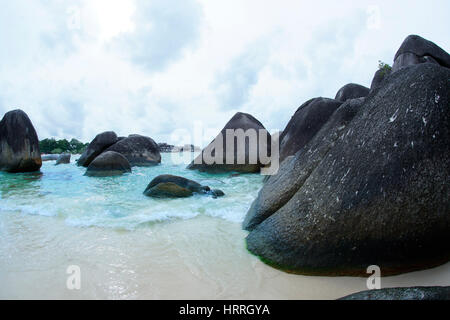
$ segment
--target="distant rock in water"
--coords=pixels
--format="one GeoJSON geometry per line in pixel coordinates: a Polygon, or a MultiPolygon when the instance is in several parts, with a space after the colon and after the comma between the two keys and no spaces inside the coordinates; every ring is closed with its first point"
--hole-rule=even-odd
{"type": "Polygon", "coordinates": [[[118,138],[115,132],[109,131],[97,135],[88,146],[85,151],[78,160],[77,163],[80,166],[88,167],[93,160],[109,147],[118,142],[118,138]]]}
{"type": "Polygon", "coordinates": [[[357,293],[350,295],[338,300],[384,300],[384,301],[388,300],[392,301],[397,300],[431,300],[435,301],[450,300],[450,287],[448,286],[446,287],[416,287],[394,288],[388,288],[377,290],[370,290],[357,293]]]}
{"type": "Polygon", "coordinates": [[[195,193],[200,194],[212,195],[215,198],[224,196],[224,193],[220,190],[212,190],[207,186],[203,186],[196,182],[182,177],[170,175],[161,175],[152,180],[144,192],[146,196],[158,198],[183,198],[193,196],[195,193]]]}
{"type": "Polygon", "coordinates": [[[37,134],[32,123],[26,113],[21,110],[15,110],[6,113],[0,123],[0,170],[14,173],[23,172],[31,172],[38,171],[42,165],[42,161],[39,148],[39,142],[37,134]]]}
{"type": "Polygon", "coordinates": [[[71,156],[71,154],[60,154],[58,158],[55,165],[66,164],[70,164],[71,156]]]}
{"type": "Polygon", "coordinates": [[[394,72],[387,77],[384,84],[365,99],[354,118],[339,125],[340,120],[315,137],[309,145],[281,164],[280,173],[276,176],[270,177],[246,219],[247,227],[252,230],[247,238],[247,248],[269,264],[286,271],[302,274],[336,276],[365,276],[368,265],[378,265],[385,276],[434,267],[450,260],[450,92],[449,87],[450,69],[434,64],[417,64],[394,72]]]}
{"type": "Polygon", "coordinates": [[[336,110],[342,105],[342,101],[324,98],[316,98],[308,101],[299,107],[280,136],[280,163],[289,156],[293,155],[310,141],[336,110]]]}
{"type": "Polygon", "coordinates": [[[259,144],[261,145],[265,154],[270,155],[271,143],[271,137],[262,124],[255,118],[249,114],[239,112],[227,123],[220,133],[210,145],[202,151],[202,153],[187,167],[188,169],[214,173],[225,172],[258,173],[264,165],[259,155],[259,144]],[[238,163],[238,153],[236,137],[234,140],[234,149],[227,149],[226,144],[226,129],[235,130],[235,132],[240,129],[244,132],[252,132],[256,134],[254,139],[245,139],[244,146],[244,151],[241,155],[243,159],[242,164],[238,163]],[[219,161],[212,163],[205,161],[205,157],[212,156],[216,157],[216,152],[219,161]],[[266,137],[265,141],[260,141],[260,130],[266,133],[266,137]],[[221,145],[220,150],[215,150],[214,146],[221,145]],[[251,161],[250,155],[254,156],[256,161],[251,161]],[[232,159],[231,163],[227,163],[226,158],[232,159]]]}
{"type": "Polygon", "coordinates": [[[92,161],[88,167],[86,173],[87,176],[101,177],[121,175],[125,173],[131,172],[131,167],[129,162],[124,156],[119,153],[111,151],[108,151],[103,153],[92,161]]]}
{"type": "Polygon", "coordinates": [[[158,146],[161,153],[171,153],[175,147],[174,145],[170,145],[166,143],[158,143],[158,146]]]}
{"type": "Polygon", "coordinates": [[[434,43],[423,38],[417,35],[410,35],[405,39],[395,56],[394,63],[392,70],[395,72],[404,67],[417,64],[428,63],[438,64],[446,68],[450,68],[450,55],[444,50],[434,43]]]}
{"type": "Polygon", "coordinates": [[[43,162],[46,161],[54,161],[59,160],[57,159],[61,156],[58,154],[50,154],[46,155],[41,155],[41,158],[43,162]]]}
{"type": "Polygon", "coordinates": [[[155,141],[149,137],[138,135],[129,135],[128,137],[119,141],[107,149],[106,151],[112,151],[117,152],[121,154],[126,157],[129,162],[131,166],[151,166],[159,164],[161,161],[161,157],[160,153],[159,148],[155,141]]]}
{"type": "Polygon", "coordinates": [[[367,97],[369,94],[370,89],[361,85],[352,83],[346,85],[339,90],[336,95],[335,100],[342,101],[344,102],[350,99],[354,99],[363,97],[367,97]]]}

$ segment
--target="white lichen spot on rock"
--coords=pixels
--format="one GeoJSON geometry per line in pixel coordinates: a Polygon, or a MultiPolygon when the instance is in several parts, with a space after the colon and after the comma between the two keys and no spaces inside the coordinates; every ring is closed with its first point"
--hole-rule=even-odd
{"type": "Polygon", "coordinates": [[[390,123],[391,123],[395,122],[398,116],[399,109],[397,109],[393,116],[389,119],[390,123]]]}
{"type": "Polygon", "coordinates": [[[436,92],[435,97],[435,102],[436,104],[439,103],[440,97],[436,92]]]}

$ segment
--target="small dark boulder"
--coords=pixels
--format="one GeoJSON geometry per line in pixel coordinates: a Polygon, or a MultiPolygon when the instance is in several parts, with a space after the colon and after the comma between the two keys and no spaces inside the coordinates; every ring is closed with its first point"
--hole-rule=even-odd
{"type": "Polygon", "coordinates": [[[280,136],[280,163],[290,156],[295,154],[306,145],[329,119],[334,112],[342,105],[341,101],[325,98],[316,98],[308,101],[299,107],[280,136]]]}
{"type": "Polygon", "coordinates": [[[367,97],[369,95],[370,89],[361,85],[352,83],[350,83],[341,88],[337,93],[335,99],[336,100],[344,102],[350,99],[354,99],[363,97],[367,97]]]}
{"type": "Polygon", "coordinates": [[[0,170],[14,173],[23,172],[31,172],[38,171],[42,165],[42,161],[39,146],[39,142],[37,134],[30,119],[24,111],[20,110],[15,110],[6,113],[0,123],[0,170]]]}
{"type": "Polygon", "coordinates": [[[125,173],[131,172],[131,167],[128,161],[124,156],[116,152],[108,151],[103,153],[94,159],[90,164],[87,169],[86,174],[87,176],[100,177],[121,175],[125,173]]]}
{"type": "Polygon", "coordinates": [[[450,55],[444,50],[434,43],[423,38],[417,35],[411,35],[406,38],[397,52],[394,59],[393,72],[395,72],[404,67],[411,65],[423,63],[430,63],[437,64],[450,69],[450,55]]]}
{"type": "Polygon", "coordinates": [[[260,157],[259,148],[262,147],[265,154],[270,155],[271,141],[271,136],[260,122],[250,114],[238,112],[232,118],[225,126],[220,133],[210,145],[204,149],[201,153],[187,168],[188,169],[214,173],[227,172],[255,173],[260,172],[261,167],[265,166],[260,157]],[[256,139],[250,139],[246,138],[243,144],[245,150],[241,155],[238,151],[238,145],[237,138],[234,138],[234,149],[227,149],[226,142],[226,134],[227,130],[242,130],[245,132],[251,132],[256,133],[256,139]],[[220,163],[214,163],[210,164],[205,161],[205,155],[215,155],[217,151],[213,146],[222,144],[219,153],[223,153],[223,157],[218,157],[220,163]],[[266,133],[267,140],[265,139],[260,141],[260,130],[266,133]],[[239,164],[238,155],[242,156],[243,161],[239,164]],[[250,156],[254,156],[256,161],[252,161],[250,156]],[[231,159],[231,163],[227,163],[227,158],[231,159]]]}
{"type": "Polygon", "coordinates": [[[145,190],[144,193],[146,196],[158,198],[181,198],[193,196],[195,193],[200,194],[204,194],[213,196],[215,198],[219,197],[224,196],[223,192],[219,190],[211,190],[208,186],[204,186],[194,181],[182,177],[170,175],[160,175],[151,181],[145,190]]]}
{"type": "Polygon", "coordinates": [[[55,164],[55,165],[66,164],[70,164],[71,156],[71,154],[61,154],[58,158],[55,164]]]}
{"type": "Polygon", "coordinates": [[[88,167],[93,160],[104,151],[109,147],[116,143],[118,140],[116,133],[111,131],[107,131],[97,135],[88,146],[84,153],[80,157],[77,162],[78,166],[88,167]]]}
{"type": "Polygon", "coordinates": [[[161,161],[161,157],[158,144],[154,140],[149,137],[144,136],[140,135],[129,135],[128,137],[121,140],[116,143],[107,149],[106,151],[112,151],[117,152],[121,154],[126,157],[129,162],[131,166],[151,166],[159,164],[161,161]]]}
{"type": "Polygon", "coordinates": [[[384,301],[411,300],[430,300],[437,301],[450,300],[450,287],[449,286],[445,287],[416,287],[394,288],[389,288],[377,290],[370,290],[357,293],[344,297],[338,300],[380,300],[384,301]]]}
{"type": "Polygon", "coordinates": [[[54,161],[59,160],[57,159],[61,156],[58,154],[49,154],[45,155],[41,155],[41,158],[43,162],[48,161],[54,161]]]}

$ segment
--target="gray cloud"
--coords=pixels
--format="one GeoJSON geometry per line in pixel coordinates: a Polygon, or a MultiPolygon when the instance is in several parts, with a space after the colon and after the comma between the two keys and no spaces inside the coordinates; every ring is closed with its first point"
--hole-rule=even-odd
{"type": "Polygon", "coordinates": [[[194,0],[156,0],[152,1],[142,0],[138,0],[134,20],[136,27],[134,33],[123,35],[116,40],[112,47],[121,50],[126,56],[130,55],[132,60],[145,68],[149,71],[161,71],[171,62],[181,57],[184,49],[194,45],[199,36],[202,14],[201,6],[194,0]]]}
{"type": "Polygon", "coordinates": [[[219,102],[222,109],[239,109],[248,101],[250,91],[254,85],[258,82],[258,77],[261,70],[267,63],[268,55],[268,50],[265,46],[262,41],[250,47],[243,53],[232,60],[225,70],[218,74],[213,85],[213,87],[217,92],[219,102]]]}

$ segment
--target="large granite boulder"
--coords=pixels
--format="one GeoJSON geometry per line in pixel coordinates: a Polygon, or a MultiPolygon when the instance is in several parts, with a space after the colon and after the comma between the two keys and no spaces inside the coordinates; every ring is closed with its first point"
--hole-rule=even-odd
{"type": "Polygon", "coordinates": [[[450,287],[448,286],[446,287],[417,287],[395,288],[389,288],[377,290],[370,290],[357,293],[350,295],[338,300],[380,300],[384,301],[401,300],[431,300],[435,301],[450,300],[450,287]]]}
{"type": "Polygon", "coordinates": [[[94,159],[90,164],[87,169],[86,174],[87,176],[98,177],[114,176],[121,175],[125,173],[131,172],[131,167],[129,162],[124,156],[119,153],[111,151],[108,151],[103,153],[94,159]]]}
{"type": "Polygon", "coordinates": [[[66,164],[70,164],[71,156],[71,154],[62,154],[60,155],[59,155],[57,160],[56,161],[55,165],[66,164]]]}
{"type": "Polygon", "coordinates": [[[281,163],[279,171],[277,175],[269,176],[247,214],[243,224],[243,228],[250,231],[285,205],[304,183],[311,173],[324,158],[335,143],[345,131],[345,129],[361,107],[366,99],[363,98],[349,100],[341,105],[332,115],[329,120],[309,142],[294,155],[288,157],[281,163]]]}
{"type": "Polygon", "coordinates": [[[367,97],[369,94],[370,89],[361,85],[353,83],[351,83],[346,85],[339,90],[336,95],[335,100],[342,101],[344,102],[350,99],[354,99],[363,97],[367,97]]]}
{"type": "Polygon", "coordinates": [[[107,131],[97,135],[88,146],[85,151],[78,160],[77,163],[80,166],[88,167],[93,160],[104,151],[109,147],[116,143],[118,140],[116,133],[111,131],[107,131]]]}
{"type": "MultiPolygon", "coordinates": [[[[448,262],[450,258],[450,94],[449,86],[450,70],[434,64],[419,64],[402,69],[388,76],[384,85],[368,97],[354,118],[339,132],[340,127],[333,127],[337,134],[333,141],[325,140],[325,146],[316,141],[308,148],[294,156],[282,171],[278,184],[294,185],[292,190],[272,208],[260,201],[252,215],[259,215],[259,205],[264,210],[260,219],[251,218],[251,232],[247,238],[248,249],[269,264],[286,271],[303,274],[326,275],[349,275],[366,276],[366,268],[370,265],[378,265],[385,276],[432,267],[448,262]]],[[[277,198],[268,194],[259,197],[277,198]]]]}
{"type": "Polygon", "coordinates": [[[411,65],[423,63],[429,63],[438,64],[445,67],[450,68],[450,55],[444,50],[434,43],[416,35],[410,35],[405,39],[395,56],[393,68],[393,73],[404,67],[411,65]]]}
{"type": "Polygon", "coordinates": [[[260,146],[262,149],[263,153],[270,156],[271,142],[271,136],[260,122],[250,114],[243,113],[239,112],[227,123],[220,133],[209,146],[204,149],[201,153],[187,168],[193,170],[197,170],[207,172],[230,172],[253,173],[259,172],[262,166],[268,165],[260,156],[260,146]],[[234,148],[227,148],[226,137],[227,130],[235,130],[236,133],[240,132],[250,133],[254,133],[254,138],[250,139],[246,138],[243,144],[245,152],[238,152],[238,139],[234,137],[234,148]],[[218,161],[212,162],[204,160],[211,155],[216,157],[216,151],[218,161]],[[263,135],[259,134],[264,131],[266,139],[260,139],[263,135]]]}
{"type": "Polygon", "coordinates": [[[29,172],[38,171],[42,165],[42,161],[40,153],[38,136],[31,121],[25,112],[21,110],[16,110],[6,113],[0,123],[0,170],[14,173],[23,172],[29,172]]]}
{"type": "Polygon", "coordinates": [[[299,107],[280,136],[280,163],[288,157],[295,154],[299,150],[303,148],[316,134],[343,102],[326,98],[316,98],[308,101],[299,107]]]}
{"type": "Polygon", "coordinates": [[[106,151],[112,151],[117,152],[125,156],[131,165],[132,166],[151,166],[159,164],[161,161],[161,157],[158,145],[154,140],[149,137],[144,136],[140,135],[130,135],[126,138],[122,139],[107,149],[106,151]]]}
{"type": "Polygon", "coordinates": [[[224,193],[220,190],[211,190],[209,186],[204,186],[194,181],[182,177],[170,175],[160,175],[151,181],[144,192],[146,196],[157,198],[183,198],[192,196],[195,194],[204,194],[211,195],[215,198],[224,196],[224,193]]]}

